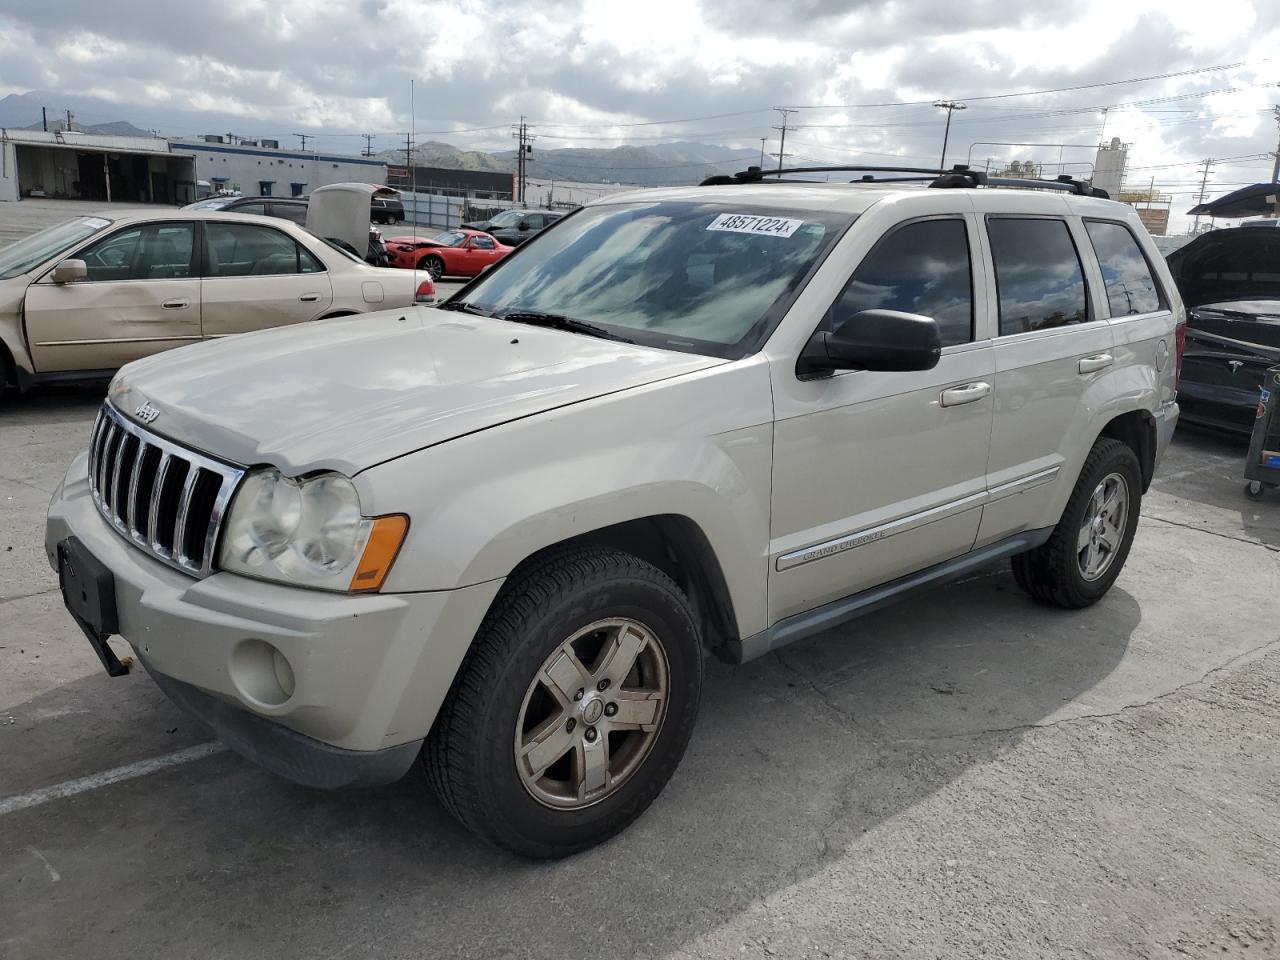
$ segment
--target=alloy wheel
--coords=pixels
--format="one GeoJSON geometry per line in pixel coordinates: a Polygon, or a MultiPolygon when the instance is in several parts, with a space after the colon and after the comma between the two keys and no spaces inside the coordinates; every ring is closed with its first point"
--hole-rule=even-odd
{"type": "Polygon", "coordinates": [[[591,623],[565,640],[547,657],[527,691],[517,717],[514,745],[516,767],[525,789],[539,802],[554,809],[579,809],[595,804],[616,792],[642,765],[662,729],[669,695],[668,659],[659,638],[643,624],[630,618],[612,618],[591,623]]]}
{"type": "Polygon", "coordinates": [[[1098,484],[1090,498],[1077,539],[1077,561],[1080,573],[1087,582],[1097,580],[1107,572],[1122,544],[1128,518],[1129,493],[1126,481],[1119,473],[1110,473],[1098,484]]]}

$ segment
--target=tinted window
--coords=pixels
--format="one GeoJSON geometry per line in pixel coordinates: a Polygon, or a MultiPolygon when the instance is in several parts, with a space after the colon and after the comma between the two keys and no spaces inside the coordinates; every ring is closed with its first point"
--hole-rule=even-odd
{"type": "Polygon", "coordinates": [[[299,247],[293,239],[280,231],[256,225],[208,222],[206,228],[208,265],[207,276],[214,277],[291,274],[300,272],[299,247]]]}
{"type": "Polygon", "coordinates": [[[1121,224],[1086,220],[1086,228],[1099,262],[1110,307],[1110,315],[1114,317],[1152,312],[1161,309],[1160,296],[1146,260],[1134,237],[1126,227],[1121,224]]]}
{"type": "Polygon", "coordinates": [[[938,322],[943,346],[967,342],[972,339],[972,276],[966,226],[959,218],[915,222],[896,228],[880,241],[856,269],[840,297],[827,314],[828,329],[837,332],[857,312],[869,309],[888,309],[931,316],[938,322]]]}
{"type": "Polygon", "coordinates": [[[650,201],[588,207],[471,287],[466,300],[490,314],[535,311],[586,321],[638,343],[689,352],[738,357],[756,348],[801,287],[812,269],[852,219],[849,215],[818,211],[727,207],[720,202],[650,201]]]}
{"type": "Polygon", "coordinates": [[[106,238],[82,253],[87,269],[89,281],[180,279],[189,277],[194,233],[193,223],[172,223],[141,225],[123,230],[106,238]]]}
{"type": "Polygon", "coordinates": [[[1055,219],[1000,218],[990,218],[987,227],[992,249],[999,301],[999,334],[1007,335],[1083,322],[1087,320],[1087,296],[1080,262],[1066,223],[1055,219]]]}
{"type": "Polygon", "coordinates": [[[239,214],[262,215],[266,215],[267,211],[266,203],[258,202],[235,205],[229,210],[239,214]]]}
{"type": "Polygon", "coordinates": [[[524,216],[524,223],[531,229],[540,229],[543,225],[543,219],[542,215],[534,214],[524,216]]]}
{"type": "Polygon", "coordinates": [[[495,249],[495,242],[491,237],[485,236],[475,236],[473,239],[473,246],[480,249],[495,249]]]}
{"type": "Polygon", "coordinates": [[[307,207],[303,204],[289,204],[277,203],[272,205],[271,210],[273,216],[288,220],[300,226],[305,226],[307,213],[307,207]]]}

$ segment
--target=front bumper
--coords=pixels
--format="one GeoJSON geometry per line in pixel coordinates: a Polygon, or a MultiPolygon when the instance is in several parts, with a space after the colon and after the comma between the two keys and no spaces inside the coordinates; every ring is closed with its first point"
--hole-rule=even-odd
{"type": "Polygon", "coordinates": [[[125,541],[101,518],[90,497],[86,456],[77,457],[50,504],[45,547],[54,565],[58,543],[73,535],[114,574],[119,631],[170,698],[208,723],[229,746],[286,777],[319,786],[397,779],[413,761],[473,637],[501,582],[495,581],[449,591],[397,594],[343,595],[273,584],[220,572],[199,581],[166,566],[125,541]],[[293,674],[292,692],[282,686],[273,651],[279,651],[293,674]]]}

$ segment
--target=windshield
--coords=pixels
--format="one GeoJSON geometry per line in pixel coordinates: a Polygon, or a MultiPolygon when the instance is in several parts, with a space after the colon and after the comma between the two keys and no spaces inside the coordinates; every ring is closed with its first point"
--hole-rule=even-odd
{"type": "Polygon", "coordinates": [[[459,232],[451,232],[447,231],[439,234],[432,238],[434,242],[442,246],[452,247],[461,245],[466,240],[466,235],[459,232]]]}
{"type": "Polygon", "coordinates": [[[342,254],[348,258],[358,263],[362,263],[365,261],[355,253],[350,246],[343,241],[332,238],[321,238],[326,245],[342,254]]]}
{"type": "Polygon", "coordinates": [[[113,222],[109,219],[94,217],[83,217],[50,227],[22,239],[0,250],[0,279],[8,279],[33,269],[108,226],[113,222]]]}
{"type": "Polygon", "coordinates": [[[522,212],[518,210],[508,210],[492,218],[489,222],[490,227],[495,228],[500,228],[514,225],[518,223],[522,216],[522,212]]]}
{"type": "Polygon", "coordinates": [[[466,303],[493,316],[516,312],[552,314],[598,325],[614,335],[657,347],[734,358],[757,350],[818,263],[854,218],[848,214],[724,206],[718,203],[660,201],[585,208],[541,236],[467,292],[466,303]]]}

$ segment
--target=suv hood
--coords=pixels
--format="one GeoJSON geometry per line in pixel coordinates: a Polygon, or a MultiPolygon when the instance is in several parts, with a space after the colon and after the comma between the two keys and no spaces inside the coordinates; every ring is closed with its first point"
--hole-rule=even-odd
{"type": "Polygon", "coordinates": [[[545,411],[725,363],[722,359],[642,347],[549,329],[420,307],[280,328],[211,341],[134,362],[121,370],[109,390],[110,401],[128,417],[147,401],[160,412],[149,428],[183,444],[242,465],[272,464],[291,476],[327,468],[350,474],[406,453],[545,411]]]}
{"type": "Polygon", "coordinates": [[[1188,308],[1231,301],[1280,300],[1280,229],[1273,227],[1240,227],[1209,231],[1167,256],[1168,265],[1184,303],[1188,308]]]}

